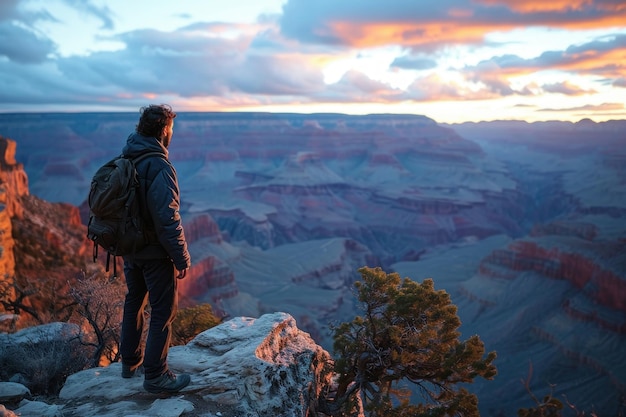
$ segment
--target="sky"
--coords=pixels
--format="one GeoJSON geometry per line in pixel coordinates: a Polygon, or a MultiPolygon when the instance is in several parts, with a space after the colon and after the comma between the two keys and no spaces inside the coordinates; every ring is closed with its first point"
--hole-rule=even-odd
{"type": "Polygon", "coordinates": [[[496,120],[565,121],[626,119],[626,0],[173,0],[0,0],[0,113],[43,112],[137,111],[142,105],[168,103],[177,111],[244,111],[359,114],[388,113],[425,115],[442,124],[496,120]]]}

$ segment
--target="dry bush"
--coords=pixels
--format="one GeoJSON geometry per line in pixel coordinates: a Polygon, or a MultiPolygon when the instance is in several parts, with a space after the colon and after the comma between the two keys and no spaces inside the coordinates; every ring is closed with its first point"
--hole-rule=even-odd
{"type": "Polygon", "coordinates": [[[77,337],[71,340],[56,340],[51,337],[47,340],[42,340],[28,344],[13,345],[5,346],[0,349],[0,379],[5,380],[18,378],[21,383],[28,387],[33,395],[57,395],[68,376],[85,368],[87,361],[87,356],[84,348],[77,337]]]}

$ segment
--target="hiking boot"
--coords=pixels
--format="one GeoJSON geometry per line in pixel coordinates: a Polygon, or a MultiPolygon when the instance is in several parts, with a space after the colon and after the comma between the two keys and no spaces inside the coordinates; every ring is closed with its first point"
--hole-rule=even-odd
{"type": "Polygon", "coordinates": [[[143,385],[144,389],[150,393],[175,393],[186,387],[190,382],[190,376],[187,374],[181,374],[177,376],[171,371],[168,370],[166,373],[158,377],[151,379],[145,379],[143,385]]]}
{"type": "Polygon", "coordinates": [[[122,378],[132,378],[141,365],[137,366],[131,366],[126,364],[122,364],[122,378]]]}

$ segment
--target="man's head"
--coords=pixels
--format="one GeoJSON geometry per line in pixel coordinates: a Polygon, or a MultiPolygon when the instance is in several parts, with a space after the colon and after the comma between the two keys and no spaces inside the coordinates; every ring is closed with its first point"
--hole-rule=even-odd
{"type": "Polygon", "coordinates": [[[166,148],[169,146],[173,133],[173,129],[174,119],[176,116],[169,105],[164,104],[160,105],[151,105],[140,108],[140,117],[139,122],[136,127],[136,131],[144,136],[155,137],[161,141],[166,148]]]}

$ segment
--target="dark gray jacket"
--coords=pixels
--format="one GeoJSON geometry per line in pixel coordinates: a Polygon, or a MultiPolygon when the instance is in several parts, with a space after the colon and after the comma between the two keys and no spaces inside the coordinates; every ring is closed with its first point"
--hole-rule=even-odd
{"type": "Polygon", "coordinates": [[[147,238],[150,243],[147,247],[139,251],[133,256],[137,259],[151,259],[168,257],[172,259],[177,270],[182,270],[190,267],[191,263],[179,210],[180,206],[180,199],[178,181],[176,171],[168,159],[168,151],[159,140],[153,137],[147,137],[135,132],[128,137],[126,145],[121,153],[133,158],[148,152],[159,152],[161,156],[150,156],[141,160],[136,164],[140,185],[140,190],[138,198],[147,238]]]}

